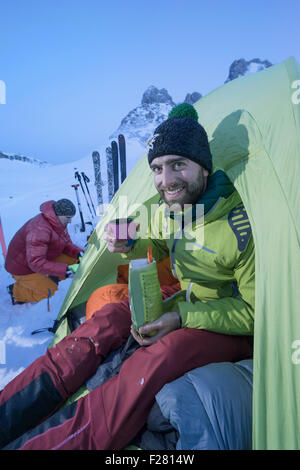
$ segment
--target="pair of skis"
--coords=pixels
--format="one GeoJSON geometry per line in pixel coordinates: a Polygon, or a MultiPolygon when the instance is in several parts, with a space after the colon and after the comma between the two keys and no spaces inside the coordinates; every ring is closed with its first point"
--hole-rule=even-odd
{"type": "Polygon", "coordinates": [[[86,224],[90,224],[93,225],[92,222],[85,222],[79,196],[79,187],[80,187],[84,196],[87,205],[89,210],[92,217],[96,216],[96,212],[87,183],[91,182],[87,175],[83,172],[79,173],[76,167],[75,170],[75,178],[79,181],[71,186],[75,189],[76,198],[80,216],[81,224],[80,232],[85,232],[86,224]],[[91,205],[93,209],[92,213],[91,205]]]}
{"type": "MultiPolygon", "coordinates": [[[[116,192],[119,188],[119,178],[122,185],[126,177],[127,170],[126,169],[126,144],[124,134],[118,134],[118,144],[115,140],[111,142],[111,146],[106,148],[107,175],[108,179],[108,197],[110,202],[116,192]],[[119,173],[119,166],[120,168],[120,176],[119,173]]],[[[92,156],[94,169],[95,181],[99,214],[100,216],[103,205],[103,184],[101,176],[101,170],[100,155],[98,151],[93,151],[92,156]]]]}
{"type": "Polygon", "coordinates": [[[109,200],[111,200],[114,195],[119,188],[119,182],[122,184],[126,177],[126,147],[124,135],[120,134],[118,137],[118,145],[116,141],[111,141],[111,147],[106,148],[107,169],[108,179],[108,188],[109,200]],[[120,162],[120,172],[119,169],[119,160],[120,162]]]}

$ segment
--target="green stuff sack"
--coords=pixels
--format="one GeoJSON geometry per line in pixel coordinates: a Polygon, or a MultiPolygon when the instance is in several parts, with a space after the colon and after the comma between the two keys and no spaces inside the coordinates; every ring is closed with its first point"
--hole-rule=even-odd
{"type": "MultiPolygon", "coordinates": [[[[158,319],[163,314],[163,306],[161,289],[158,278],[157,266],[155,260],[149,263],[149,261],[147,258],[141,259],[132,260],[129,265],[129,292],[130,306],[132,317],[132,322],[134,329],[138,332],[139,328],[145,324],[150,323],[158,319]]],[[[156,334],[153,331],[151,335],[156,334]]]]}

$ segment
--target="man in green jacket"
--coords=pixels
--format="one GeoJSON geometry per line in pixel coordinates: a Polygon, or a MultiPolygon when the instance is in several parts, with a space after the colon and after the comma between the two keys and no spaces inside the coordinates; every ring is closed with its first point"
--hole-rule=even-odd
{"type": "Polygon", "coordinates": [[[212,172],[212,162],[206,135],[204,129],[192,118],[172,117],[156,129],[150,145],[148,158],[154,177],[154,182],[163,202],[155,212],[151,225],[151,239],[138,239],[131,250],[124,241],[115,240],[111,230],[106,237],[110,252],[121,252],[129,259],[145,257],[148,245],[152,245],[154,258],[159,261],[170,255],[172,272],[180,282],[182,291],[169,301],[164,301],[164,309],[166,313],[155,322],[140,328],[140,334],[146,335],[156,330],[157,335],[142,338],[132,329],[132,334],[139,343],[144,346],[152,344],[169,332],[180,327],[194,328],[232,335],[253,335],[255,270],[254,247],[250,224],[239,195],[225,173],[219,169],[212,172]],[[197,213],[197,207],[204,209],[197,213]]]}
{"type": "Polygon", "coordinates": [[[172,273],[180,282],[180,290],[170,297],[164,295],[163,314],[155,321],[142,326],[138,335],[131,325],[131,314],[128,300],[106,305],[94,313],[92,317],[63,339],[12,381],[0,394],[0,420],[3,424],[3,435],[0,428],[0,447],[20,436],[9,448],[16,449],[124,449],[143,427],[159,390],[166,384],[195,368],[214,362],[237,361],[251,357],[254,314],[254,248],[250,225],[239,195],[223,171],[212,168],[212,159],[205,130],[198,122],[193,107],[193,116],[171,116],[156,129],[148,147],[148,160],[153,172],[155,185],[162,200],[151,222],[149,238],[138,238],[130,248],[125,241],[117,240],[109,223],[105,239],[110,252],[123,254],[128,260],[146,256],[149,244],[157,261],[170,257],[172,273]],[[111,351],[120,348],[130,336],[130,331],[140,346],[122,365],[119,372],[76,402],[62,409],[38,426],[33,427],[59,407],[92,375],[111,351]]]}

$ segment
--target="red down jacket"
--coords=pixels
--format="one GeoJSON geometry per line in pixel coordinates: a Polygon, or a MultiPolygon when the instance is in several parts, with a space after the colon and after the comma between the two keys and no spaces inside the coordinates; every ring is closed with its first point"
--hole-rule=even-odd
{"type": "Polygon", "coordinates": [[[67,230],[61,223],[55,213],[53,208],[54,200],[43,203],[40,207],[41,213],[24,224],[14,236],[8,247],[5,265],[5,269],[12,275],[23,275],[37,273],[61,277],[65,276],[67,264],[60,263],[52,261],[63,253],[75,258],[81,250],[81,248],[73,244],[67,230]]]}

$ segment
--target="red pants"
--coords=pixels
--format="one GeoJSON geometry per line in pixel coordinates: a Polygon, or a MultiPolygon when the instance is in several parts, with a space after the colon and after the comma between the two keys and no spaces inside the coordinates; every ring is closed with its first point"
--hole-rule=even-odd
{"type": "MultiPolygon", "coordinates": [[[[155,394],[167,383],[177,378],[190,370],[213,362],[238,361],[252,356],[252,349],[248,337],[224,335],[206,331],[186,328],[171,332],[152,346],[139,348],[122,365],[120,373],[73,404],[60,410],[48,420],[22,436],[16,443],[14,448],[29,449],[122,449],[131,441],[144,425],[155,398],[155,394]]],[[[11,441],[52,413],[90,377],[110,351],[122,345],[129,336],[131,322],[128,300],[108,305],[97,312],[87,321],[31,365],[11,382],[0,394],[0,421],[4,427],[9,426],[4,441],[11,441]],[[27,418],[26,429],[22,425],[27,418]]]]}

